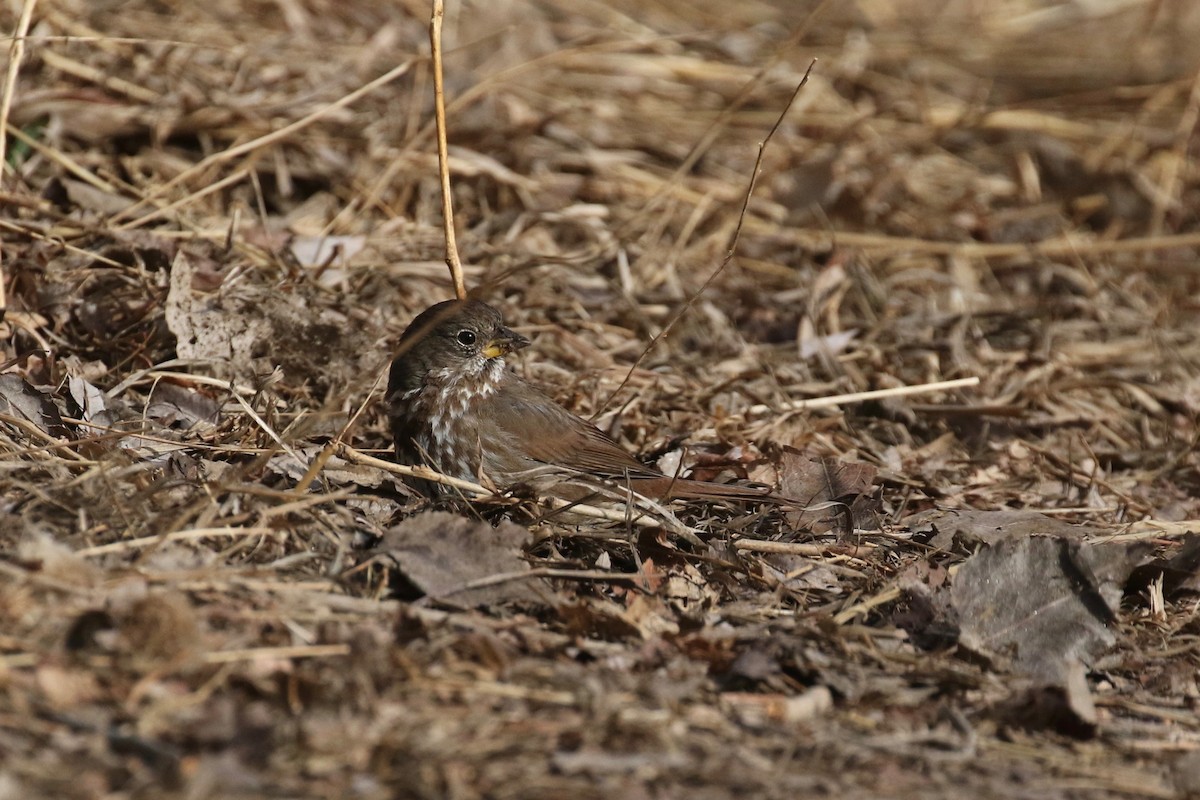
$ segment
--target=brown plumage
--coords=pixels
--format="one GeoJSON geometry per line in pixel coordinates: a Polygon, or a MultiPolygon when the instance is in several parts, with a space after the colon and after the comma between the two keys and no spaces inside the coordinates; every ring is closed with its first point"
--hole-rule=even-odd
{"type": "Polygon", "coordinates": [[[528,345],[529,341],[505,326],[499,311],[478,300],[440,302],[421,313],[405,331],[390,371],[387,400],[397,456],[402,463],[425,463],[447,475],[475,481],[483,474],[501,488],[535,479],[578,474],[610,479],[648,496],[667,498],[772,500],[767,490],[671,478],[635,459],[596,427],[573,414],[505,368],[505,356],[528,345]]]}

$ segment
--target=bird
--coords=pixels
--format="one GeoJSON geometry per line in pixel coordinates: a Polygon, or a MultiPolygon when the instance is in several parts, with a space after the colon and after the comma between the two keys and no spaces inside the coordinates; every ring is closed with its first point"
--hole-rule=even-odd
{"type": "Polygon", "coordinates": [[[390,369],[385,401],[399,463],[425,464],[448,476],[477,482],[484,477],[497,487],[506,488],[536,480],[543,485],[578,477],[608,479],[620,487],[654,499],[771,501],[773,497],[769,488],[747,487],[671,477],[641,462],[594,425],[571,412],[509,369],[505,359],[530,344],[529,340],[506,325],[501,312],[485,302],[473,299],[438,302],[415,317],[402,335],[390,369]]]}

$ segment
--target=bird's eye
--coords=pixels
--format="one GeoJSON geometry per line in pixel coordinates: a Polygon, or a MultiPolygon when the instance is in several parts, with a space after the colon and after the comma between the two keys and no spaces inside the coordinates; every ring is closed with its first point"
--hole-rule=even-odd
{"type": "Polygon", "coordinates": [[[465,346],[470,346],[475,344],[477,340],[476,334],[470,330],[464,329],[457,333],[456,338],[459,343],[465,346]]]}

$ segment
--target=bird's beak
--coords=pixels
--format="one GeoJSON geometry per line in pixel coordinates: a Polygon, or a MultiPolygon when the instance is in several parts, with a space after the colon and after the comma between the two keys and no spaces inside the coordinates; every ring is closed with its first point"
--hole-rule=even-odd
{"type": "Polygon", "coordinates": [[[496,335],[487,343],[483,350],[483,355],[489,359],[500,357],[529,345],[530,341],[523,336],[507,328],[500,328],[496,335]]]}

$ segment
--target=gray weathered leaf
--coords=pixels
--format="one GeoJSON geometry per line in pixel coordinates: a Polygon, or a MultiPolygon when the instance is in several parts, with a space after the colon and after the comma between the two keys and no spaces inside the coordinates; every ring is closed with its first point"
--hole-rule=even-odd
{"type": "Polygon", "coordinates": [[[177,424],[184,429],[190,429],[199,425],[204,428],[210,428],[220,422],[220,403],[208,395],[167,381],[160,381],[153,386],[145,410],[145,415],[161,424],[169,426],[177,424]]]}
{"type": "Polygon", "coordinates": [[[68,379],[68,389],[72,397],[81,410],[82,419],[88,422],[95,422],[101,425],[112,425],[116,418],[108,410],[108,404],[104,392],[81,376],[72,374],[68,379]]]}
{"type": "Polygon", "coordinates": [[[50,397],[37,389],[17,375],[9,373],[0,375],[0,413],[7,414],[30,422],[49,435],[57,438],[69,436],[68,431],[63,422],[58,408],[50,397]]]}
{"type": "Polygon", "coordinates": [[[444,512],[427,512],[406,519],[388,531],[376,551],[389,557],[408,580],[428,596],[446,604],[462,607],[484,606],[511,601],[536,601],[548,592],[541,580],[523,576],[530,568],[519,555],[530,534],[523,528],[507,521],[494,528],[486,523],[444,512]]]}
{"type": "Polygon", "coordinates": [[[951,591],[951,599],[960,621],[960,645],[980,653],[1010,656],[1018,670],[1049,683],[1063,684],[1075,660],[1087,666],[1116,639],[1109,627],[1115,619],[1122,587],[1134,567],[1145,557],[1145,546],[1121,543],[1089,544],[1054,536],[1030,536],[1002,540],[970,557],[957,572],[951,591]]]}

